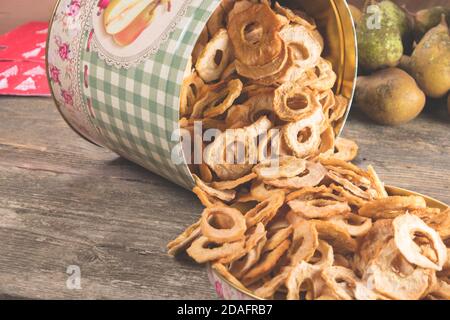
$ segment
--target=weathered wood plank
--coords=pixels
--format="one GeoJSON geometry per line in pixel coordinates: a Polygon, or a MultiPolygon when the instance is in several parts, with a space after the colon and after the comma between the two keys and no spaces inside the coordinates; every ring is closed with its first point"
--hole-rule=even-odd
{"type": "MultiPolygon", "coordinates": [[[[197,218],[202,208],[191,193],[103,149],[91,145],[74,134],[60,118],[49,99],[0,98],[0,298],[150,298],[173,299],[180,298],[203,299],[216,297],[203,269],[185,258],[173,259],[165,254],[165,244],[197,218]],[[66,288],[66,268],[70,265],[81,266],[82,290],[70,290],[66,288]]],[[[357,140],[362,149],[356,163],[363,166],[373,163],[385,182],[428,194],[450,204],[450,121],[443,107],[438,108],[439,101],[414,122],[396,129],[374,125],[358,112],[353,110],[343,136],[357,140]]]]}

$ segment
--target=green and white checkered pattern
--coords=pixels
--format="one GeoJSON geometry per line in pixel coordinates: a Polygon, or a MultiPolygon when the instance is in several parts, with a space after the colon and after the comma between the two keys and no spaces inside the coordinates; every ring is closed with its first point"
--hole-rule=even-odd
{"type": "Polygon", "coordinates": [[[171,140],[172,133],[178,128],[179,112],[179,96],[185,69],[194,45],[207,20],[218,4],[219,0],[193,0],[188,7],[185,15],[179,22],[169,37],[160,47],[156,54],[137,66],[126,69],[113,67],[98,57],[97,52],[83,52],[81,59],[82,65],[88,67],[88,88],[83,88],[85,99],[90,99],[94,115],[93,122],[102,134],[107,147],[119,154],[168,179],[186,188],[191,189],[194,183],[188,167],[184,162],[178,165],[172,162],[171,157],[173,148],[180,142],[171,140]]]}

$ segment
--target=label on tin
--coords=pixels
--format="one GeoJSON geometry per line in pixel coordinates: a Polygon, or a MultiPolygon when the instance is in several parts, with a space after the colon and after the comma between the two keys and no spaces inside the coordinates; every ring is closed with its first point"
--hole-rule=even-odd
{"type": "Polygon", "coordinates": [[[141,62],[150,55],[154,55],[160,47],[161,43],[167,40],[170,34],[176,27],[180,21],[182,16],[186,15],[186,10],[191,0],[113,0],[106,4],[107,1],[98,1],[91,13],[90,22],[92,26],[90,37],[93,50],[98,51],[100,58],[104,59],[110,64],[120,67],[128,68],[141,62]]]}

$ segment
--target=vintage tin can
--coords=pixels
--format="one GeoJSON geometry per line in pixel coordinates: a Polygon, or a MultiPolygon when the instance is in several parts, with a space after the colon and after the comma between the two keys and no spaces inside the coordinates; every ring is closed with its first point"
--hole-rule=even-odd
{"type": "MultiPolygon", "coordinates": [[[[219,0],[140,0],[138,5],[153,6],[153,10],[138,16],[134,31],[113,37],[107,32],[122,15],[108,11],[109,4],[116,0],[59,0],[55,8],[50,27],[47,48],[47,68],[50,85],[55,102],[62,116],[75,131],[90,142],[105,147],[130,160],[190,190],[194,182],[186,161],[172,162],[172,155],[180,145],[178,140],[173,138],[173,134],[179,126],[180,89],[191,52],[199,35],[211,14],[219,4],[219,0]]],[[[356,76],[357,56],[354,26],[346,2],[342,0],[296,0],[295,4],[315,18],[319,29],[325,39],[325,57],[331,61],[338,77],[334,91],[352,100],[356,76]]],[[[335,128],[339,134],[345,122],[345,118],[335,128]]],[[[137,1],[126,1],[122,3],[133,3],[137,1]]],[[[124,10],[133,10],[125,6],[124,10]]]]}

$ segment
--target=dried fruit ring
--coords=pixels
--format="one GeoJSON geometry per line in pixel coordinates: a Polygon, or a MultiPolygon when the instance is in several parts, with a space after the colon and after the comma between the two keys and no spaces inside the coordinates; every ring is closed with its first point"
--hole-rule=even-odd
{"type": "Polygon", "coordinates": [[[268,180],[264,181],[265,184],[279,188],[298,189],[308,187],[314,187],[318,185],[324,178],[327,172],[325,168],[319,163],[308,161],[306,165],[306,169],[302,176],[298,176],[290,178],[284,178],[280,179],[268,180]]]}
{"type": "Polygon", "coordinates": [[[290,264],[291,266],[295,266],[302,261],[307,261],[312,258],[315,252],[318,247],[319,243],[318,233],[315,227],[314,223],[305,220],[297,223],[294,227],[292,245],[290,249],[289,248],[290,264]]]}
{"type": "Polygon", "coordinates": [[[437,232],[425,224],[419,217],[408,213],[393,219],[394,233],[394,240],[399,250],[408,262],[424,268],[432,269],[440,272],[447,259],[447,250],[445,245],[437,232]],[[425,237],[429,240],[436,259],[436,261],[433,261],[421,253],[421,249],[414,241],[415,235],[419,235],[425,237]]]}
{"type": "Polygon", "coordinates": [[[370,218],[362,217],[358,215],[350,213],[347,214],[330,218],[329,221],[347,230],[350,235],[354,237],[360,237],[365,235],[369,232],[372,227],[372,222],[370,218]]]}
{"type": "Polygon", "coordinates": [[[356,276],[352,270],[342,267],[336,266],[327,268],[322,271],[322,277],[330,290],[333,294],[337,295],[340,299],[347,300],[353,300],[354,294],[353,292],[358,280],[356,276]]]}
{"type": "Polygon", "coordinates": [[[274,216],[277,212],[279,208],[283,205],[285,196],[283,191],[279,190],[275,190],[277,191],[273,191],[267,199],[261,202],[252,209],[248,211],[245,215],[246,222],[248,227],[254,226],[260,222],[267,224],[274,216]]]}
{"type": "Polygon", "coordinates": [[[339,137],[336,139],[336,143],[335,147],[338,151],[332,156],[335,158],[340,159],[346,161],[351,161],[355,159],[358,153],[358,145],[352,140],[347,139],[339,137]]]}
{"type": "Polygon", "coordinates": [[[232,50],[227,31],[224,29],[220,29],[206,45],[198,57],[196,62],[195,67],[200,77],[206,82],[211,82],[219,79],[222,73],[228,65],[232,58],[232,50]]]}
{"type": "Polygon", "coordinates": [[[273,104],[274,110],[280,119],[286,121],[297,121],[316,113],[317,110],[321,109],[321,105],[317,97],[314,92],[296,82],[286,82],[276,89],[275,92],[273,104]]]}
{"type": "Polygon", "coordinates": [[[247,230],[245,218],[239,210],[231,208],[225,207],[215,207],[213,208],[207,208],[203,211],[200,225],[203,235],[211,241],[217,243],[221,243],[232,242],[240,240],[244,237],[245,231],[247,230]],[[215,218],[213,217],[219,215],[230,221],[229,222],[230,228],[219,229],[211,225],[211,218],[215,218]]]}
{"type": "MultiPolygon", "coordinates": [[[[312,68],[318,64],[322,50],[320,43],[316,40],[309,30],[302,26],[298,25],[287,25],[281,29],[279,34],[285,43],[292,49],[294,60],[296,65],[302,69],[302,72],[312,68]]],[[[332,81],[331,77],[329,80],[332,81]]]]}
{"type": "Polygon", "coordinates": [[[232,16],[228,24],[228,31],[235,53],[237,59],[244,64],[251,66],[259,66],[264,65],[270,62],[279,54],[283,47],[283,42],[278,34],[281,24],[275,13],[271,10],[269,6],[265,4],[254,4],[238,14],[232,16]],[[256,25],[262,27],[261,37],[256,43],[247,41],[246,37],[246,29],[248,30],[256,25]]]}
{"type": "Polygon", "coordinates": [[[406,212],[406,211],[411,210],[426,208],[426,203],[423,197],[417,196],[391,196],[386,198],[378,199],[368,202],[359,209],[358,213],[362,216],[368,217],[374,219],[391,219],[406,212]]]}
{"type": "Polygon", "coordinates": [[[333,265],[334,261],[334,254],[333,247],[331,246],[326,242],[322,240],[319,240],[319,244],[314,255],[309,259],[308,263],[309,263],[319,268],[330,267],[333,265]]]}
{"type": "Polygon", "coordinates": [[[282,156],[275,161],[271,160],[266,160],[261,162],[253,168],[254,172],[258,175],[259,179],[266,180],[282,178],[288,178],[297,176],[304,172],[306,168],[306,161],[302,159],[296,157],[290,156],[282,156]]]}
{"type": "Polygon", "coordinates": [[[185,251],[198,263],[204,263],[210,261],[214,261],[228,256],[233,254],[244,247],[244,240],[239,241],[231,243],[225,243],[218,247],[208,248],[208,245],[215,244],[205,236],[201,236],[193,242],[189,248],[185,251]]]}
{"type": "Polygon", "coordinates": [[[301,288],[305,289],[305,284],[307,285],[306,289],[307,291],[306,298],[310,300],[314,299],[317,293],[315,290],[315,283],[314,279],[320,271],[320,269],[309,264],[304,261],[302,261],[292,269],[286,281],[286,288],[288,289],[287,300],[300,300],[300,292],[301,288]]]}
{"type": "Polygon", "coordinates": [[[300,200],[295,199],[288,202],[288,204],[294,212],[298,213],[302,216],[306,218],[313,219],[323,219],[345,214],[351,212],[351,209],[347,203],[339,201],[326,199],[300,200]]]}
{"type": "Polygon", "coordinates": [[[289,148],[298,158],[304,158],[313,155],[315,151],[319,148],[321,140],[320,139],[321,134],[320,129],[320,125],[323,120],[323,115],[321,109],[317,109],[317,112],[306,118],[285,125],[282,130],[284,140],[289,148]]]}

